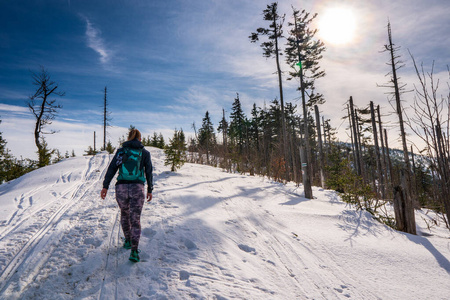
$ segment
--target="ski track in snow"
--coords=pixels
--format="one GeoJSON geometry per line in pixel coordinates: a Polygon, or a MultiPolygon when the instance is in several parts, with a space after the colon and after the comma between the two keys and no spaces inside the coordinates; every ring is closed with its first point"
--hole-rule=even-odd
{"type": "MultiPolygon", "coordinates": [[[[144,205],[141,222],[142,226],[140,264],[128,261],[129,251],[122,248],[122,235],[119,210],[116,204],[113,181],[106,200],[99,199],[101,184],[111,157],[104,153],[87,159],[82,171],[54,169],[62,174],[28,190],[21,189],[15,200],[17,208],[0,226],[0,299],[280,299],[409,299],[413,298],[446,299],[421,290],[405,291],[426,282],[416,276],[411,283],[404,279],[395,282],[406,286],[397,294],[395,286],[390,288],[386,264],[379,263],[377,255],[389,258],[388,254],[373,254],[371,248],[363,243],[377,243],[379,238],[398,240],[408,248],[415,246],[420,259],[436,265],[432,271],[441,274],[433,278],[443,295],[450,295],[450,244],[441,238],[434,242],[441,247],[441,252],[432,252],[438,263],[419,245],[434,249],[418,237],[411,242],[405,237],[373,221],[369,215],[348,210],[339,200],[310,200],[302,198],[300,189],[287,187],[261,178],[226,173],[210,167],[187,164],[177,173],[170,172],[164,165],[164,153],[160,150],[151,148],[155,188],[152,202],[144,205]],[[373,261],[378,264],[375,268],[386,268],[373,278],[368,275],[373,261]],[[327,236],[324,224],[331,224],[332,235],[327,236]],[[347,251],[359,255],[353,261],[347,251]]],[[[410,263],[399,256],[393,258],[394,262],[403,267],[410,263]]],[[[315,189],[323,197],[328,194],[315,189]]]]}
{"type": "MultiPolygon", "coordinates": [[[[58,248],[56,244],[65,238],[60,231],[74,218],[69,215],[72,209],[78,209],[83,203],[84,198],[91,193],[93,187],[104,173],[107,163],[106,156],[102,157],[92,157],[87,163],[85,171],[78,185],[64,192],[58,197],[53,193],[54,198],[45,204],[34,208],[31,213],[24,210],[19,214],[15,214],[8,223],[14,223],[11,227],[3,231],[0,239],[7,247],[7,260],[2,260],[2,273],[0,277],[0,293],[11,294],[14,298],[19,296],[22,291],[27,288],[27,284],[36,280],[40,271],[52,258],[57,257],[56,253],[59,249],[64,248],[64,244],[58,248]],[[97,168],[104,168],[102,172],[97,168]]],[[[53,184],[30,191],[26,197],[31,197],[42,189],[49,189],[60,180],[53,184]]],[[[61,181],[67,182],[66,178],[70,178],[70,174],[61,176],[61,181]]],[[[27,209],[32,210],[32,201],[27,209]]],[[[74,216],[78,215],[75,211],[74,216]]]]}

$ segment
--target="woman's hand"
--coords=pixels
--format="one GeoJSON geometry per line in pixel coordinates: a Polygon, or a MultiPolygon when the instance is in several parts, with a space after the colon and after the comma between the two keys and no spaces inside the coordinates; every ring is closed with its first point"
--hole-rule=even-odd
{"type": "Polygon", "coordinates": [[[104,187],[101,191],[101,195],[100,195],[102,199],[106,199],[105,198],[107,194],[107,189],[105,188],[104,187]]]}
{"type": "Polygon", "coordinates": [[[147,193],[147,202],[150,202],[152,199],[152,193],[147,193]]]}

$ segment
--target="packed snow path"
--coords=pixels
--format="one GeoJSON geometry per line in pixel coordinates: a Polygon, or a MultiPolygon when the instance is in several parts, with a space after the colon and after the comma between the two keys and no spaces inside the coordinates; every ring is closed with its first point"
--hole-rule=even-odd
{"type": "MultiPolygon", "coordinates": [[[[394,231],[378,223],[367,212],[357,212],[340,201],[334,192],[314,188],[315,199],[309,200],[302,197],[303,190],[292,185],[282,185],[263,178],[226,173],[217,168],[188,164],[176,173],[168,172],[162,151],[150,147],[154,168],[155,189],[153,202],[145,204],[142,216],[141,263],[133,263],[128,260],[129,250],[123,249],[118,207],[115,203],[113,182],[106,200],[101,200],[98,193],[111,156],[104,154],[88,157],[73,158],[33,172],[0,187],[0,299],[9,299],[447,299],[450,294],[450,235],[444,228],[433,228],[430,236],[413,236],[394,231]]],[[[429,232],[424,228],[422,218],[430,217],[417,211],[418,232],[429,232]]]]}

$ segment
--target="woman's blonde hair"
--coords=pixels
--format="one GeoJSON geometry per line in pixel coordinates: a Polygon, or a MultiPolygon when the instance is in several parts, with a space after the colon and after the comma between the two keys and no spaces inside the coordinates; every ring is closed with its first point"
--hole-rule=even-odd
{"type": "Polygon", "coordinates": [[[136,139],[141,140],[141,135],[140,131],[136,129],[133,129],[129,131],[128,137],[128,141],[130,141],[136,139]]]}

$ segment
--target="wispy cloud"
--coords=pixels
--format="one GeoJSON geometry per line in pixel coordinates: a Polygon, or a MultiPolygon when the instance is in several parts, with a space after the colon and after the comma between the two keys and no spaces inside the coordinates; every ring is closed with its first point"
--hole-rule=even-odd
{"type": "Polygon", "coordinates": [[[26,94],[21,91],[12,90],[11,88],[6,88],[0,87],[0,101],[10,100],[14,101],[21,100],[27,100],[29,97],[30,96],[26,94]]]}
{"type": "Polygon", "coordinates": [[[101,30],[95,27],[95,26],[87,17],[83,16],[86,23],[86,32],[85,32],[87,40],[87,46],[92,49],[100,55],[100,60],[103,65],[109,62],[112,56],[112,50],[107,49],[101,36],[101,30]]]}
{"type": "Polygon", "coordinates": [[[21,106],[12,105],[0,103],[0,113],[5,113],[11,115],[15,114],[16,115],[25,115],[29,112],[27,107],[21,106]]]}

